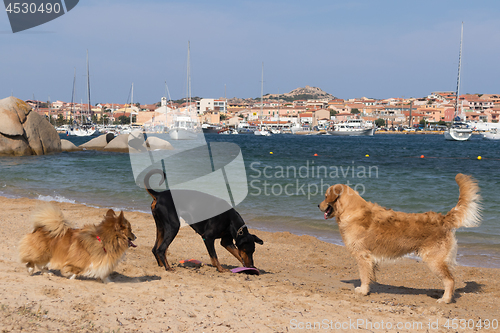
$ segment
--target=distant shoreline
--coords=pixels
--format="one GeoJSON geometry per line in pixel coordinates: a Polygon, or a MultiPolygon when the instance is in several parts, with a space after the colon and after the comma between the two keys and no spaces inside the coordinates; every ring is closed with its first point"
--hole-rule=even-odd
{"type": "MultiPolygon", "coordinates": [[[[424,134],[434,134],[443,135],[444,133],[444,131],[416,131],[412,132],[404,131],[376,131],[375,134],[409,134],[413,135],[424,134]]],[[[476,132],[471,133],[474,135],[479,135],[482,133],[476,132]]]]}
{"type": "Polygon", "coordinates": [[[375,131],[375,134],[413,134],[411,135],[420,134],[436,134],[443,135],[444,133],[444,131],[415,131],[411,132],[407,131],[375,131]]]}

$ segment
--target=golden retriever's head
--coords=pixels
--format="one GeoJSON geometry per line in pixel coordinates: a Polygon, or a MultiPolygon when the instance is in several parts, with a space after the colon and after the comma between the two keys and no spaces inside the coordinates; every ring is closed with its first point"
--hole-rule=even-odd
{"type": "Polygon", "coordinates": [[[335,204],[343,193],[346,191],[346,185],[341,184],[337,184],[328,188],[325,194],[325,200],[321,202],[318,206],[321,211],[325,213],[323,218],[327,219],[332,218],[335,214],[335,204]]]}

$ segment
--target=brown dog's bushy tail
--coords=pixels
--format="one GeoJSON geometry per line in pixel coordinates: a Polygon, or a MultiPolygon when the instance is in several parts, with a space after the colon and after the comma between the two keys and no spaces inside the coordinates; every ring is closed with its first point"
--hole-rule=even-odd
{"type": "Polygon", "coordinates": [[[61,211],[57,208],[51,205],[46,205],[37,211],[32,215],[31,220],[33,224],[33,231],[36,231],[38,229],[42,229],[49,233],[49,236],[52,238],[63,236],[66,234],[67,230],[71,228],[71,225],[65,220],[63,215],[61,211]]]}
{"type": "Polygon", "coordinates": [[[480,202],[481,198],[479,194],[479,188],[477,184],[477,181],[470,176],[458,173],[455,179],[459,187],[460,194],[458,202],[456,206],[450,210],[446,217],[446,221],[450,223],[453,228],[466,227],[466,228],[479,226],[481,222],[481,206],[480,202]]]}

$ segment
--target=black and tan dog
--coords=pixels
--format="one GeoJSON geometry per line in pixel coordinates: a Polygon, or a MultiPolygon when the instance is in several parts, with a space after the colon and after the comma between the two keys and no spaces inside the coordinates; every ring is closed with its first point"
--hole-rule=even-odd
{"type": "Polygon", "coordinates": [[[151,189],[149,182],[151,175],[160,174],[162,178],[160,184],[164,181],[165,176],[162,170],[155,169],[148,172],[145,177],[144,182],[147,191],[154,198],[151,207],[157,230],[156,242],[152,250],[159,266],[171,270],[166,258],[166,251],[180,229],[180,215],[202,237],[208,251],[213,266],[217,267],[219,272],[226,271],[219,263],[215,249],[215,240],[221,238],[221,245],[225,248],[241,262],[243,266],[254,268],[253,255],[256,243],[263,245],[263,241],[254,235],[250,234],[240,214],[225,201],[221,199],[205,193],[191,190],[175,190],[175,204],[171,189],[160,192],[151,189]],[[197,215],[212,207],[218,207],[217,211],[222,211],[222,213],[199,222],[193,223],[200,220],[197,215]]]}

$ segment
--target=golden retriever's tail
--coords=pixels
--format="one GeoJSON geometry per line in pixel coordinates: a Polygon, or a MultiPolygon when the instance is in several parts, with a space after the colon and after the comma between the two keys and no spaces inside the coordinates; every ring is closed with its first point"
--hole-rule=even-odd
{"type": "Polygon", "coordinates": [[[481,206],[480,202],[481,198],[479,194],[479,188],[477,184],[477,181],[470,176],[458,173],[455,179],[459,187],[460,194],[457,205],[453,208],[450,211],[446,216],[446,220],[451,223],[453,228],[466,227],[466,228],[479,226],[481,222],[481,206]]]}
{"type": "Polygon", "coordinates": [[[61,211],[57,208],[51,205],[46,205],[37,211],[32,215],[31,220],[33,224],[33,232],[40,228],[48,232],[49,232],[49,236],[53,238],[66,235],[66,231],[72,227],[65,219],[61,211]]]}

